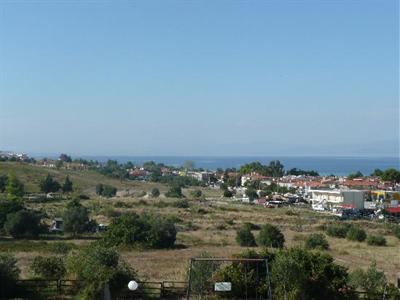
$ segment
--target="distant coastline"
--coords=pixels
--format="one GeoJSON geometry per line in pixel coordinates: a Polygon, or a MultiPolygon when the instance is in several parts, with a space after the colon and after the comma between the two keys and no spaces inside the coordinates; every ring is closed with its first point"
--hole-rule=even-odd
{"type": "MultiPolygon", "coordinates": [[[[72,155],[73,158],[83,158],[89,160],[96,160],[103,163],[109,159],[117,160],[120,164],[130,161],[137,164],[141,164],[147,161],[153,161],[173,166],[181,166],[185,160],[189,160],[193,161],[196,167],[211,170],[230,168],[238,168],[242,165],[254,161],[259,161],[264,164],[272,160],[280,160],[285,167],[285,169],[296,168],[307,170],[314,170],[318,172],[322,175],[328,175],[332,174],[341,176],[358,171],[362,172],[365,176],[373,172],[376,168],[383,169],[393,168],[400,169],[400,157],[375,157],[325,156],[224,156],[133,156],[103,155],[99,156],[93,155],[84,155],[76,156],[72,155]]],[[[32,155],[33,157],[38,158],[46,157],[51,158],[57,158],[59,155],[32,155]]]]}

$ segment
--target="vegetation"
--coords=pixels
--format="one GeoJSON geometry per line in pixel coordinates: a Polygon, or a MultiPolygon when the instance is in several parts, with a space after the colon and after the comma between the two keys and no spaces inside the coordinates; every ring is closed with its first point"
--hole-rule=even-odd
{"type": "Polygon", "coordinates": [[[154,198],[156,198],[160,196],[160,192],[158,188],[153,188],[151,191],[151,196],[154,198]]]}
{"type": "Polygon", "coordinates": [[[113,197],[116,195],[117,190],[115,187],[108,185],[103,184],[99,184],[97,185],[96,186],[96,194],[103,196],[108,198],[113,197]]]}
{"type": "Polygon", "coordinates": [[[386,246],[387,242],[384,236],[378,235],[369,235],[367,239],[367,241],[368,245],[379,246],[386,246]]]}
{"type": "Polygon", "coordinates": [[[304,170],[295,168],[292,168],[285,173],[288,175],[292,175],[297,176],[301,175],[308,176],[319,176],[319,173],[313,170],[309,171],[304,170]]]}
{"type": "Polygon", "coordinates": [[[4,225],[7,219],[7,215],[15,213],[23,209],[23,204],[22,206],[21,201],[16,201],[0,200],[0,229],[3,228],[4,225]]]}
{"type": "Polygon", "coordinates": [[[21,200],[24,194],[24,186],[22,182],[12,173],[8,176],[7,180],[7,184],[5,188],[5,191],[7,200],[12,201],[16,201],[21,200]]]}
{"type": "Polygon", "coordinates": [[[367,236],[365,230],[357,226],[351,226],[348,231],[346,235],[346,237],[348,240],[357,241],[361,242],[365,240],[367,236]]]}
{"type": "Polygon", "coordinates": [[[356,289],[365,291],[367,299],[400,299],[400,292],[393,284],[389,284],[384,273],[377,270],[375,261],[374,260],[366,271],[360,268],[358,268],[350,274],[350,284],[356,289]],[[386,293],[386,297],[382,296],[386,293]]]}
{"type": "Polygon", "coordinates": [[[279,248],[282,248],[284,244],[285,240],[284,236],[277,226],[275,226],[270,224],[266,224],[262,226],[258,236],[257,241],[260,246],[279,248]]]}
{"type": "Polygon", "coordinates": [[[240,170],[238,171],[242,174],[248,174],[254,172],[264,176],[278,177],[282,177],[284,174],[284,167],[280,162],[279,160],[275,160],[270,162],[269,165],[263,165],[259,162],[254,162],[241,166],[240,170]]]}
{"type": "Polygon", "coordinates": [[[314,234],[310,234],[305,241],[305,248],[310,249],[316,249],[325,250],[329,249],[329,244],[325,236],[325,235],[318,233],[312,233],[314,234]]]}
{"type": "Polygon", "coordinates": [[[82,286],[83,288],[80,295],[80,299],[100,299],[103,291],[104,283],[108,282],[110,287],[111,293],[120,291],[130,280],[137,280],[136,272],[123,261],[121,259],[117,251],[111,248],[106,248],[97,243],[92,243],[90,246],[79,251],[74,251],[68,256],[67,263],[67,268],[69,275],[83,282],[82,286]]]}
{"type": "Polygon", "coordinates": [[[56,192],[60,190],[61,188],[61,187],[60,183],[53,179],[53,177],[49,174],[48,174],[45,179],[42,180],[39,185],[40,186],[40,190],[44,193],[56,192]]]}
{"type": "Polygon", "coordinates": [[[65,179],[65,180],[62,186],[62,191],[65,193],[69,193],[73,191],[73,184],[68,175],[65,179]]]}
{"type": "Polygon", "coordinates": [[[157,216],[145,214],[139,215],[135,213],[129,213],[114,219],[113,220],[104,236],[104,241],[107,246],[130,245],[139,245],[151,248],[168,248],[173,247],[176,239],[176,230],[175,225],[171,220],[157,216]]]}
{"type": "Polygon", "coordinates": [[[85,232],[90,231],[94,225],[93,223],[89,221],[89,213],[87,208],[81,205],[78,199],[74,199],[68,203],[65,210],[63,214],[63,222],[62,226],[64,231],[68,233],[72,233],[74,235],[85,232]]]}
{"type": "Polygon", "coordinates": [[[63,257],[54,256],[50,256],[46,257],[42,256],[38,256],[34,258],[34,259],[31,265],[31,271],[35,277],[38,277],[44,279],[59,279],[63,278],[66,273],[66,269],[63,257]]]}
{"type": "Polygon", "coordinates": [[[200,198],[202,195],[202,191],[198,189],[196,189],[190,192],[191,197],[196,198],[200,198]]]}
{"type": "Polygon", "coordinates": [[[40,223],[41,218],[35,213],[31,211],[23,209],[25,210],[20,210],[14,213],[8,214],[6,220],[4,224],[4,228],[5,232],[13,237],[17,238],[21,238],[23,237],[27,238],[32,237],[37,237],[43,229],[40,223]]]}
{"type": "Polygon", "coordinates": [[[251,231],[251,227],[249,224],[245,224],[237,231],[236,235],[236,239],[237,243],[241,246],[248,247],[252,247],[256,246],[256,243],[255,238],[252,232],[251,231]]]}
{"type": "Polygon", "coordinates": [[[16,265],[17,261],[12,255],[4,253],[0,253],[0,283],[1,281],[0,288],[0,299],[7,299],[13,296],[16,290],[16,280],[18,280],[19,275],[20,271],[16,265]]]}
{"type": "Polygon", "coordinates": [[[180,185],[175,184],[174,185],[173,184],[165,195],[167,196],[165,197],[176,198],[180,198],[184,197],[183,192],[182,194],[182,189],[180,185]]]}
{"type": "Polygon", "coordinates": [[[359,171],[355,172],[357,173],[352,173],[347,176],[348,180],[349,179],[361,178],[365,176],[359,171]]]}
{"type": "Polygon", "coordinates": [[[349,224],[330,224],[326,226],[326,233],[328,236],[340,238],[345,238],[350,228],[349,224]]]}

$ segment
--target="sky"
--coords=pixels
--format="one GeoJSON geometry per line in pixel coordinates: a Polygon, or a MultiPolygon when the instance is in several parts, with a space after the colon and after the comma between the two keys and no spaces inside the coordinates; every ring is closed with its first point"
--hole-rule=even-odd
{"type": "Polygon", "coordinates": [[[343,1],[339,0],[301,1],[90,1],[0,1],[0,149],[33,153],[67,153],[78,155],[302,155],[399,156],[399,1],[343,1]]]}

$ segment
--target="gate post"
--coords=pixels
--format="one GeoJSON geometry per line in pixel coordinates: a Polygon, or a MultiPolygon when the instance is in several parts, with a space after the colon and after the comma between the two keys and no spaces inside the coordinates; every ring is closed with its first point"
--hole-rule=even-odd
{"type": "Polygon", "coordinates": [[[190,299],[191,285],[191,278],[193,262],[193,258],[190,258],[189,269],[188,279],[187,292],[186,299],[188,300],[190,299]]]}

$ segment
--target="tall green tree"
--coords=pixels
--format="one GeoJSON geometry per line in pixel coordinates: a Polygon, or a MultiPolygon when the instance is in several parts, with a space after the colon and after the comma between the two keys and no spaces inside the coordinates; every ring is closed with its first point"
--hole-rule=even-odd
{"type": "Polygon", "coordinates": [[[81,203],[76,198],[68,203],[66,209],[63,214],[63,222],[62,226],[64,231],[71,233],[75,235],[90,230],[89,212],[87,208],[81,205],[81,203]]]}
{"type": "Polygon", "coordinates": [[[68,193],[73,191],[73,184],[68,175],[65,179],[64,183],[62,187],[62,189],[64,193],[68,193]]]}
{"type": "Polygon", "coordinates": [[[7,181],[8,179],[7,175],[1,175],[0,178],[0,191],[2,194],[5,190],[7,185],[7,181]]]}
{"type": "Polygon", "coordinates": [[[45,179],[42,180],[39,185],[42,192],[46,193],[57,192],[59,189],[60,191],[61,186],[58,182],[54,180],[52,176],[49,174],[48,174],[45,179]]]}
{"type": "Polygon", "coordinates": [[[13,201],[16,200],[21,200],[24,194],[24,186],[22,182],[18,180],[18,179],[14,174],[10,174],[8,177],[7,184],[5,189],[7,200],[13,201]]]}

